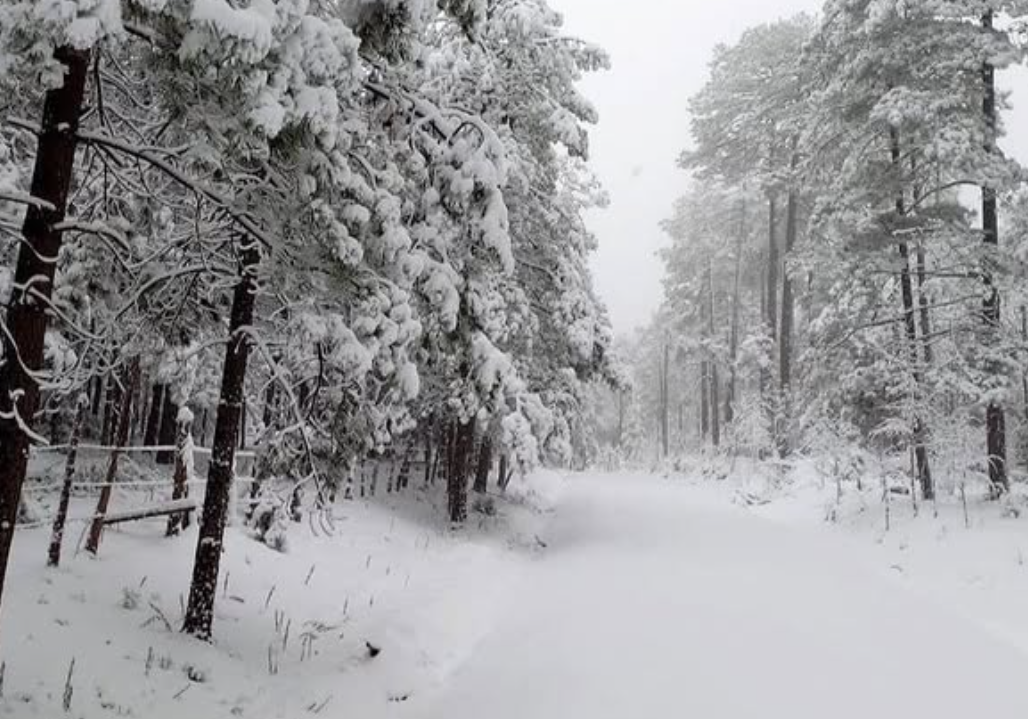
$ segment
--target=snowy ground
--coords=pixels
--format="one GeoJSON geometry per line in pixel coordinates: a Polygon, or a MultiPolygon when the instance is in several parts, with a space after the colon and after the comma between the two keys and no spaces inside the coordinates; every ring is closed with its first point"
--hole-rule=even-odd
{"type": "Polygon", "coordinates": [[[68,665],[75,658],[70,717],[335,717],[438,719],[580,719],[692,717],[707,719],[904,717],[1022,719],[1028,715],[1028,695],[1018,681],[1028,674],[1028,535],[1024,522],[972,497],[966,528],[962,506],[949,498],[934,509],[893,502],[886,532],[880,494],[849,492],[837,507],[832,489],[809,480],[763,494],[744,480],[711,481],[626,474],[578,476],[565,482],[550,473],[521,488],[520,501],[499,503],[499,518],[475,514],[471,528],[455,535],[437,520],[439,510],[425,494],[338,506],[339,527],[331,536],[294,530],[289,554],[279,555],[234,531],[225,557],[229,586],[220,600],[216,647],[206,647],[167,630],[161,615],[177,626],[194,537],[164,540],[157,525],[133,525],[107,536],[100,560],[72,557],[58,573],[43,570],[45,532],[25,532],[19,539],[0,645],[7,663],[0,717],[60,717],[68,665]],[[554,512],[544,509],[564,485],[554,512]],[[383,649],[371,659],[365,641],[383,649]],[[775,501],[752,504],[756,493],[775,501]]]}

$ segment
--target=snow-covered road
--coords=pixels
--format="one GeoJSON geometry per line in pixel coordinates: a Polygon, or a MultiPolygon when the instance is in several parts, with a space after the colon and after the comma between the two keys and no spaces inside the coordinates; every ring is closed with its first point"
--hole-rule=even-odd
{"type": "Polygon", "coordinates": [[[855,548],[825,532],[776,524],[727,505],[723,493],[641,478],[573,480],[546,537],[550,549],[529,569],[499,624],[437,693],[409,707],[425,719],[611,719],[687,718],[878,719],[957,718],[1022,719],[1028,716],[1028,657],[975,624],[906,589],[865,562],[855,548]]]}

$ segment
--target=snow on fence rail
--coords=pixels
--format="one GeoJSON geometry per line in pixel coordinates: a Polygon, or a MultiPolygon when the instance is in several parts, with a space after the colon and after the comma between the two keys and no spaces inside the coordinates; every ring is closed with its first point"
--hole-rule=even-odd
{"type": "MultiPolygon", "coordinates": [[[[197,498],[178,498],[113,512],[92,513],[82,516],[67,517],[67,523],[90,522],[100,519],[107,525],[150,518],[199,509],[200,503],[197,498]]],[[[174,488],[175,484],[174,476],[165,479],[120,481],[116,478],[109,482],[101,481],[71,481],[71,488],[80,490],[129,489],[153,490],[162,487],[174,488]]],[[[174,453],[180,451],[176,445],[131,446],[123,447],[99,444],[79,443],[75,448],[77,452],[140,454],[174,453]]],[[[234,473],[234,485],[230,496],[229,521],[234,524],[238,518],[239,506],[254,503],[249,498],[240,502],[240,488],[244,485],[252,485],[255,481],[253,476],[234,473]]],[[[66,452],[73,448],[71,444],[37,446],[33,448],[34,454],[52,454],[66,452]]],[[[53,514],[18,524],[21,528],[32,528],[50,525],[57,516],[53,514]]],[[[60,489],[58,484],[23,486],[24,493],[49,493],[60,489]]],[[[212,455],[212,449],[189,444],[193,457],[208,457],[212,455]]],[[[237,450],[234,457],[252,462],[257,455],[253,450],[237,450]]],[[[184,484],[188,486],[206,486],[208,480],[191,474],[184,484]]]]}

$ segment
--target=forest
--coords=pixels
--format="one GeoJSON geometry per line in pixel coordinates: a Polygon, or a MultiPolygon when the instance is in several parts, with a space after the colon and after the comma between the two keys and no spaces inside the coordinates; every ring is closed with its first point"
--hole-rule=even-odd
{"type": "MultiPolygon", "coordinates": [[[[673,654],[650,679],[604,657],[594,633],[612,616],[616,655],[669,631],[709,631],[693,651],[712,652],[753,608],[739,603],[736,543],[764,547],[800,585],[850,550],[811,549],[711,503],[741,505],[764,520],[808,490],[829,531],[924,538],[961,525],[1023,558],[1017,521],[1028,504],[1028,171],[1004,149],[1012,73],[1028,54],[1026,0],[826,0],[820,11],[756,25],[717,46],[668,160],[680,168],[681,196],[660,219],[663,300],[643,327],[614,327],[593,267],[603,242],[591,221],[612,203],[590,156],[592,133],[602,118],[583,85],[618,66],[603,48],[568,31],[558,3],[547,0],[0,0],[0,716],[373,716],[658,717],[672,710],[732,719],[757,715],[723,701],[724,673],[681,704],[673,654]],[[548,685],[543,670],[559,686],[604,685],[586,698],[548,685]],[[654,585],[652,612],[629,588],[654,585]],[[674,603],[702,584],[691,614],[674,603]]],[[[937,677],[956,649],[889,631],[897,653],[937,677]]],[[[1015,670],[962,625],[932,641],[969,641],[999,677],[1015,670]]],[[[909,691],[881,667],[887,690],[849,708],[863,718],[909,691]]],[[[801,691],[760,716],[818,717],[818,703],[801,691]]],[[[820,666],[827,644],[792,658],[798,672],[821,671],[829,684],[846,672],[820,666]]],[[[840,601],[869,604],[876,587],[855,570],[840,601]]],[[[911,610],[898,593],[856,645],[911,610]]],[[[957,681],[936,697],[944,718],[968,712],[957,681]]],[[[787,617],[814,600],[771,594],[766,602],[787,617]]],[[[1013,696],[1000,695],[995,716],[1023,716],[1013,696]]],[[[749,662],[775,663],[758,642],[749,662]]],[[[1004,618],[998,634],[1028,629],[1004,618]]],[[[622,292],[650,279],[624,276],[622,292]]]]}

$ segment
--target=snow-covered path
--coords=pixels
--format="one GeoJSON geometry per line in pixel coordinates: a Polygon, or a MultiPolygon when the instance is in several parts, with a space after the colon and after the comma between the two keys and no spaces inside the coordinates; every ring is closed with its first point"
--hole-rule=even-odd
{"type": "Polygon", "coordinates": [[[824,719],[891,719],[895,717],[1022,719],[1028,716],[1028,657],[978,626],[913,593],[871,568],[854,548],[824,532],[775,524],[732,507],[710,491],[641,478],[575,480],[558,510],[548,535],[549,550],[530,568],[497,627],[433,698],[424,697],[409,709],[428,719],[646,719],[658,717],[824,719]]]}

